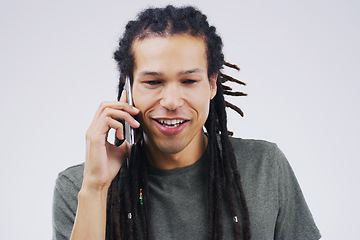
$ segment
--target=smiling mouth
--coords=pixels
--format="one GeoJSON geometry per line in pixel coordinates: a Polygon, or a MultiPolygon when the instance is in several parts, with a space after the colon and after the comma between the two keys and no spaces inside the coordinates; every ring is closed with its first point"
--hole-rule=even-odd
{"type": "Polygon", "coordinates": [[[174,128],[178,127],[182,124],[186,122],[188,120],[178,119],[170,119],[172,120],[166,119],[155,119],[157,122],[166,127],[170,128],[174,128]]]}

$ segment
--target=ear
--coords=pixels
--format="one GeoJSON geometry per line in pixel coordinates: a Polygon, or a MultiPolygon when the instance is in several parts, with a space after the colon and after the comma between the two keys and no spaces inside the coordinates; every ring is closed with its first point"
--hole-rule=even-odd
{"type": "Polygon", "coordinates": [[[210,99],[212,100],[215,96],[217,92],[217,81],[218,73],[216,73],[212,75],[209,80],[210,80],[210,99]]]}

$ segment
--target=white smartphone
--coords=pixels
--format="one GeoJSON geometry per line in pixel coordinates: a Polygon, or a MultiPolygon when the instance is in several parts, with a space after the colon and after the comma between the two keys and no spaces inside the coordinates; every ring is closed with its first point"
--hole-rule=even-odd
{"type": "MultiPolygon", "coordinates": [[[[125,140],[131,145],[135,144],[135,131],[125,120],[125,140]]],[[[131,85],[129,76],[126,76],[125,84],[124,88],[127,94],[127,100],[130,105],[133,106],[133,102],[132,95],[131,85]]]]}

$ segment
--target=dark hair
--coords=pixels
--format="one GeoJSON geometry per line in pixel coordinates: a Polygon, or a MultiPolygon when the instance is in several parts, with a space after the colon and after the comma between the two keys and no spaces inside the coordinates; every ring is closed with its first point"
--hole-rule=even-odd
{"type": "MultiPolygon", "coordinates": [[[[132,45],[134,41],[143,39],[151,35],[162,36],[169,36],[179,34],[187,34],[203,38],[207,48],[208,76],[218,73],[217,84],[217,94],[210,103],[209,115],[205,125],[208,137],[209,158],[208,163],[208,211],[209,223],[207,235],[207,239],[222,239],[223,235],[222,216],[222,209],[223,199],[223,186],[226,190],[226,200],[233,218],[233,226],[235,239],[251,239],[249,214],[233,149],[230,141],[225,108],[229,107],[243,115],[242,111],[238,107],[224,100],[224,94],[235,96],[245,96],[243,92],[235,92],[228,86],[223,85],[226,81],[230,81],[245,85],[244,83],[220,72],[224,65],[239,70],[237,66],[224,61],[222,50],[222,41],[214,26],[210,26],[205,15],[193,7],[186,7],[176,8],[170,5],[164,8],[150,8],[142,12],[135,21],[130,21],[126,26],[125,32],[119,43],[119,49],[114,53],[114,57],[118,64],[120,75],[118,100],[124,87],[125,76],[132,78],[134,67],[134,60],[132,45]],[[242,219],[238,219],[237,195],[240,196],[242,219]],[[239,193],[235,194],[237,189],[239,193]]],[[[146,158],[141,140],[132,149],[130,165],[124,164],[119,173],[113,181],[108,193],[107,216],[107,239],[138,239],[142,237],[146,239],[152,239],[152,235],[148,185],[146,169],[146,158]],[[143,204],[139,204],[139,189],[141,189],[143,204]],[[138,226],[139,221],[142,225],[138,226]]],[[[115,144],[121,144],[118,140],[115,144]]]]}

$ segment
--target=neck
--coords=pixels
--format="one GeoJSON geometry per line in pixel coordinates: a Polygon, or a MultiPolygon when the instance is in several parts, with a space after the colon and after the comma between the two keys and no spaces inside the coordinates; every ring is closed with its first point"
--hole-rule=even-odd
{"type": "Polygon", "coordinates": [[[149,165],[155,168],[167,170],[185,167],[194,164],[198,160],[199,160],[204,153],[206,149],[208,142],[207,136],[201,131],[201,134],[193,139],[191,143],[190,143],[181,151],[177,153],[166,153],[161,151],[155,147],[145,141],[146,151],[147,156],[149,165]]]}

